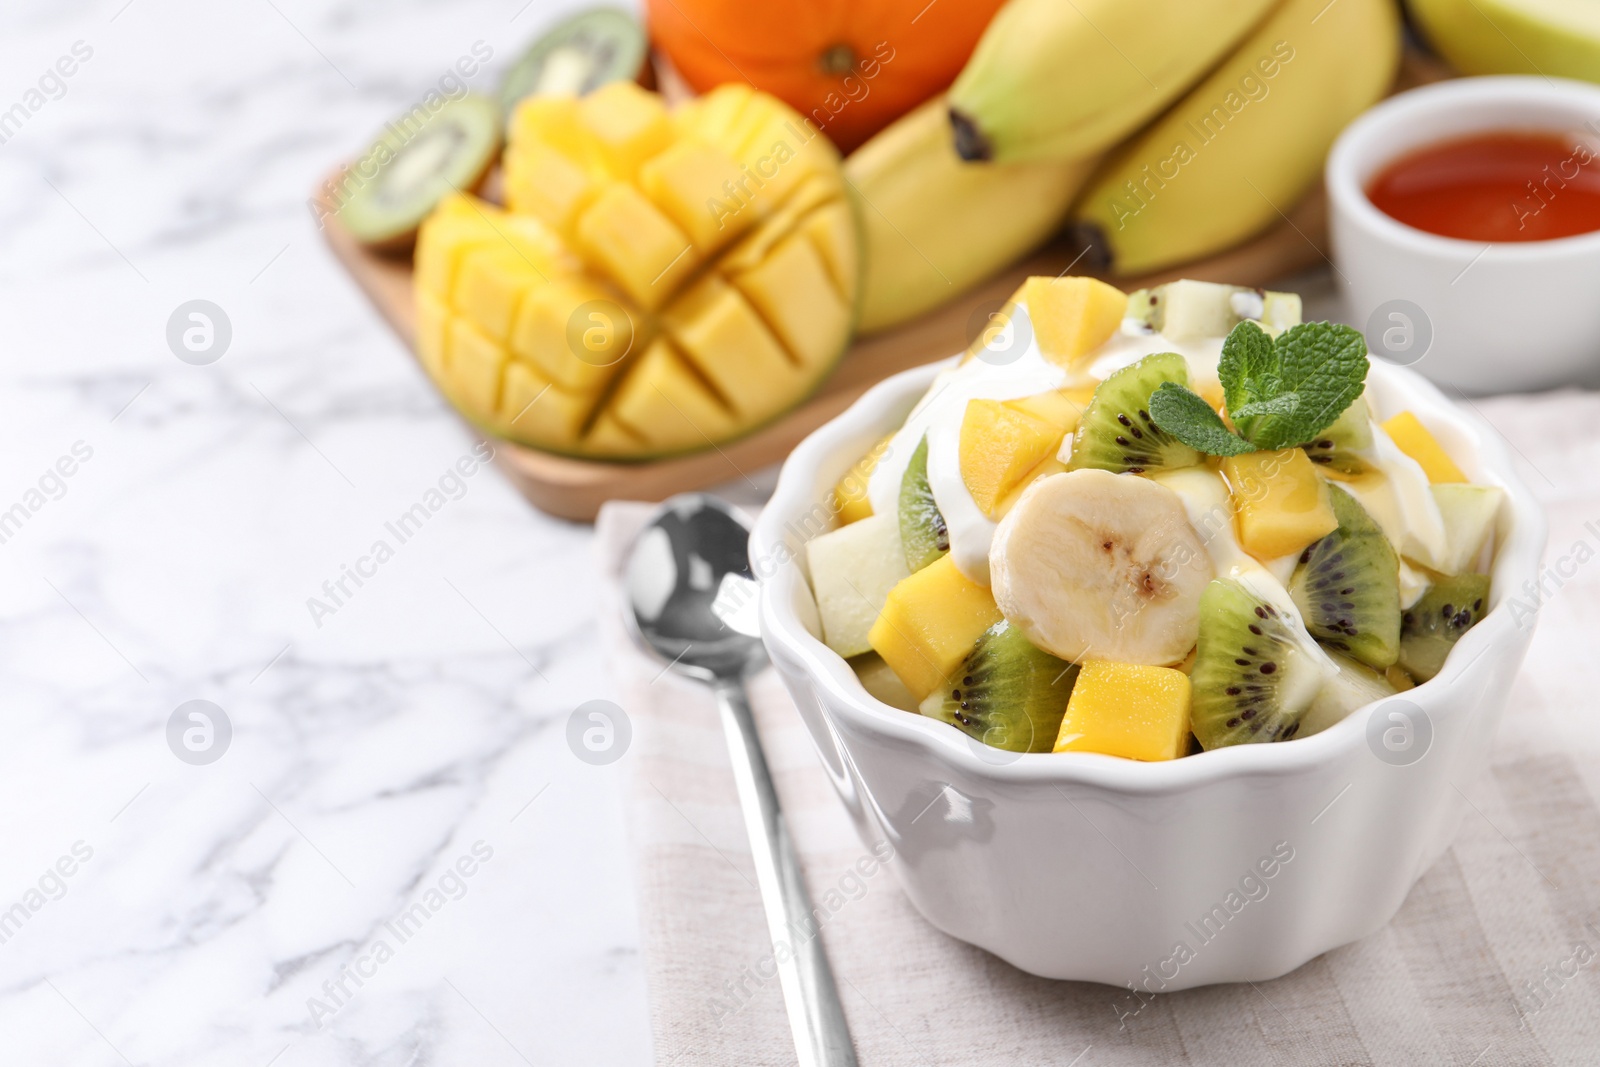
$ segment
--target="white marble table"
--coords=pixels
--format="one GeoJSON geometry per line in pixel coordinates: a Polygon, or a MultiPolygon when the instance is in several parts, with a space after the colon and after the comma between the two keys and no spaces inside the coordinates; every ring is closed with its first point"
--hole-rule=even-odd
{"type": "Polygon", "coordinates": [[[579,702],[608,694],[597,652],[590,530],[535,513],[492,470],[477,471],[402,545],[384,527],[423,497],[474,443],[325,251],[304,201],[312,184],[482,41],[494,59],[471,83],[485,88],[559,6],[549,0],[323,3],[308,0],[8,0],[0,12],[0,676],[4,744],[0,744],[0,1061],[26,1065],[209,1064],[630,1064],[649,1060],[649,1030],[614,767],[586,766],[567,748],[565,721],[579,702]],[[177,360],[165,342],[169,315],[192,298],[223,308],[234,336],[220,361],[200,367],[177,360]],[[215,702],[232,725],[230,747],[211,765],[187,765],[168,748],[168,717],[193,698],[215,702]],[[306,605],[385,537],[395,553],[320,619],[306,605]]]}
{"type": "Polygon", "coordinates": [[[8,0],[0,17],[0,676],[5,741],[0,747],[0,1060],[27,1065],[626,1064],[649,1061],[649,1033],[615,768],[585,765],[567,747],[566,719],[581,701],[610,695],[597,652],[590,530],[535,513],[490,469],[445,485],[438,510],[402,544],[384,526],[433,491],[474,443],[325,251],[305,202],[312,184],[481,42],[494,56],[472,85],[485,88],[561,5],[548,0],[322,3],[311,0],[8,0]],[[180,362],[165,337],[174,309],[196,298],[216,303],[232,325],[228,351],[209,366],[180,362]],[[214,763],[192,766],[168,745],[168,719],[189,700],[212,701],[232,727],[231,743],[214,763]],[[381,538],[394,550],[381,564],[362,561],[381,538]]]}

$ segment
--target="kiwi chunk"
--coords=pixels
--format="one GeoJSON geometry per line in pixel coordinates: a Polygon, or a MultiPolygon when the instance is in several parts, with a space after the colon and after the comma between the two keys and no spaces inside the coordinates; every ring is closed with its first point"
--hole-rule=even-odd
{"type": "Polygon", "coordinates": [[[1339,527],[1304,549],[1290,583],[1290,593],[1311,634],[1331,648],[1346,653],[1370,667],[1382,671],[1397,660],[1400,634],[1399,559],[1387,537],[1353,496],[1335,487],[1329,495],[1339,527]]]}
{"type": "Polygon", "coordinates": [[[561,22],[535,41],[510,69],[500,86],[500,99],[508,116],[520,100],[529,95],[583,95],[611,81],[638,79],[646,59],[647,41],[643,28],[633,16],[618,8],[600,7],[579,12],[561,22]]]}
{"type": "Polygon", "coordinates": [[[952,724],[975,739],[996,748],[1016,752],[1045,752],[1052,751],[1079,667],[1040,650],[1007,621],[1001,620],[984,633],[945,687],[933,693],[920,704],[921,714],[952,724]]]}
{"type": "Polygon", "coordinates": [[[902,479],[898,505],[898,512],[902,544],[908,569],[913,573],[932,563],[949,550],[950,544],[947,524],[934,499],[927,475],[928,440],[924,436],[911,456],[902,479]]]}
{"type": "Polygon", "coordinates": [[[1326,469],[1353,476],[1363,474],[1374,469],[1367,457],[1373,442],[1370,411],[1364,397],[1358,396],[1335,421],[1314,440],[1302,446],[1312,462],[1326,469]]]}
{"type": "Polygon", "coordinates": [[[486,96],[470,94],[446,102],[435,112],[419,107],[389,123],[379,140],[341,177],[335,214],[359,241],[381,251],[400,251],[411,247],[420,223],[443,197],[457,190],[468,191],[478,188],[496,157],[500,144],[500,116],[497,104],[486,96]]]}
{"type": "Polygon", "coordinates": [[[1301,299],[1295,294],[1184,279],[1133,292],[1129,297],[1127,316],[1166,336],[1176,338],[1224,337],[1241,321],[1257,321],[1273,336],[1301,322],[1301,299]]]}
{"type": "Polygon", "coordinates": [[[1117,473],[1133,473],[1190,466],[1200,463],[1201,454],[1158,427],[1148,414],[1149,398],[1166,381],[1188,386],[1188,369],[1184,358],[1176,353],[1157,353],[1111,374],[1097,387],[1075,433],[1069,469],[1097,468],[1117,473]]]}
{"type": "Polygon", "coordinates": [[[1466,574],[1440,579],[1402,616],[1398,663],[1417,683],[1433,678],[1440,670],[1456,641],[1482,618],[1487,611],[1490,580],[1485,574],[1466,574]]]}
{"type": "Polygon", "coordinates": [[[1206,750],[1238,744],[1287,740],[1299,733],[1302,718],[1324,685],[1324,670],[1311,638],[1272,604],[1235,579],[1214,579],[1201,596],[1199,636],[1192,678],[1191,728],[1206,750]]]}

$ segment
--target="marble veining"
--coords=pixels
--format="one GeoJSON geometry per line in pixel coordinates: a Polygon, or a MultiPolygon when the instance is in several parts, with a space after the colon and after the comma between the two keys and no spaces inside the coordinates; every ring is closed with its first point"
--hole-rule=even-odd
{"type": "MultiPolygon", "coordinates": [[[[475,443],[325,250],[305,201],[315,183],[480,39],[495,55],[471,86],[488,89],[530,36],[568,5],[546,1],[364,2],[146,0],[60,3],[31,0],[0,13],[0,113],[25,98],[40,74],[81,40],[93,55],[0,146],[0,691],[6,729],[0,751],[0,1027],[7,1064],[616,1064],[648,1062],[651,1053],[616,768],[586,765],[567,748],[566,717],[583,700],[611,696],[599,658],[590,530],[535,513],[490,467],[446,479],[475,443]],[[167,318],[193,298],[220,305],[233,327],[229,351],[207,367],[181,363],[167,347],[167,318]],[[221,759],[195,766],[174,755],[167,722],[181,703],[199,698],[221,707],[233,733],[221,759]],[[392,553],[328,613],[309,609],[382,539],[392,553]],[[443,503],[402,540],[388,524],[432,493],[443,503]]],[[[770,475],[740,489],[757,500],[770,475]]]]}

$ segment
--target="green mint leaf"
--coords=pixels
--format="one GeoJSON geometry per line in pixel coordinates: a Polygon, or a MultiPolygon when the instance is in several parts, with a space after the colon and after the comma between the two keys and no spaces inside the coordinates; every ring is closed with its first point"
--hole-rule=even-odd
{"type": "Polygon", "coordinates": [[[1279,360],[1271,337],[1254,322],[1244,320],[1234,327],[1224,342],[1218,368],[1219,379],[1223,386],[1227,410],[1232,414],[1251,403],[1273,397],[1279,392],[1278,383],[1279,360]]]}
{"type": "Polygon", "coordinates": [[[1230,416],[1237,420],[1266,415],[1294,415],[1299,405],[1299,393],[1284,393],[1270,399],[1251,402],[1234,409],[1229,409],[1230,416]]]}
{"type": "Polygon", "coordinates": [[[1190,390],[1174,382],[1163,383],[1151,396],[1148,409],[1151,417],[1158,427],[1190,447],[1210,455],[1229,456],[1256,451],[1255,446],[1232,433],[1205,400],[1190,390]]]}
{"type": "Polygon", "coordinates": [[[1274,343],[1275,372],[1271,377],[1273,387],[1266,395],[1252,400],[1293,396],[1295,401],[1288,411],[1244,415],[1229,406],[1241,433],[1262,449],[1273,450],[1303,445],[1332,424],[1363,390],[1368,364],[1367,348],[1361,333],[1352,327],[1321,322],[1297,325],[1279,336],[1274,343]]]}

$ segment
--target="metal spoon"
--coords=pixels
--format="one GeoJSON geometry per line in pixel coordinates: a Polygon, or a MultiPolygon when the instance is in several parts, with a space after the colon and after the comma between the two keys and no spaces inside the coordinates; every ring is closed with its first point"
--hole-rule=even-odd
{"type": "Polygon", "coordinates": [[[668,661],[671,669],[712,686],[724,729],[772,943],[789,945],[790,951],[774,953],[800,1067],[856,1067],[857,1061],[821,936],[813,927],[812,906],[752,717],[744,680],[767,661],[756,624],[757,587],[749,569],[747,525],[727,504],[707,494],[686,494],[665,502],[632,546],[625,577],[629,628],[640,644],[668,661]],[[812,933],[799,944],[795,931],[812,933]]]}

